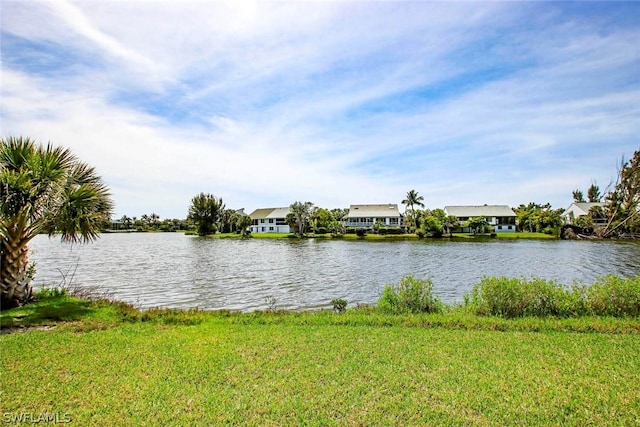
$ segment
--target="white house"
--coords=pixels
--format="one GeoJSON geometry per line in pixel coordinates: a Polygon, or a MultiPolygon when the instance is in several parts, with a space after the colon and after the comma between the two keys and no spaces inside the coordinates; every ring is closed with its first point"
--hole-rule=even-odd
{"type": "MultiPolygon", "coordinates": [[[[512,209],[506,205],[482,205],[480,206],[445,206],[444,211],[449,215],[457,217],[462,227],[463,223],[471,218],[478,217],[484,217],[493,228],[495,232],[516,232],[516,215],[512,209]]],[[[470,230],[463,228],[463,232],[470,230]]]]}
{"type": "Polygon", "coordinates": [[[286,217],[290,210],[288,206],[283,208],[271,208],[257,209],[249,215],[252,220],[251,231],[253,233],[264,233],[273,232],[288,233],[290,232],[290,228],[286,222],[286,217]]]}
{"type": "MultiPolygon", "coordinates": [[[[567,224],[573,224],[577,218],[587,215],[592,207],[604,207],[606,203],[588,202],[574,202],[563,212],[562,216],[567,224]]],[[[606,218],[596,218],[595,221],[597,223],[606,222],[606,218]]]]}
{"type": "Polygon", "coordinates": [[[371,228],[377,221],[383,224],[387,227],[403,227],[402,216],[399,211],[397,204],[364,204],[362,205],[350,205],[349,212],[343,219],[343,225],[346,227],[371,228]]]}

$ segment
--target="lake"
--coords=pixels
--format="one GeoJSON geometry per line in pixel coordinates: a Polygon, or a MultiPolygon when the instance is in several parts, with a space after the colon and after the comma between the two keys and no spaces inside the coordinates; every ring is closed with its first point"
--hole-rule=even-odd
{"type": "Polygon", "coordinates": [[[125,233],[102,235],[97,242],[86,245],[69,245],[43,235],[37,236],[30,244],[30,259],[36,263],[35,287],[65,285],[95,286],[110,293],[114,298],[132,303],[142,308],[163,307],[242,310],[249,311],[268,308],[272,300],[280,309],[301,310],[329,307],[333,298],[345,298],[351,307],[357,303],[376,303],[386,283],[397,283],[404,274],[433,279],[435,293],[445,302],[460,301],[483,276],[540,277],[554,280],[568,285],[576,281],[592,282],[594,278],[608,274],[631,276],[640,275],[640,242],[535,240],[450,241],[446,240],[354,241],[311,239],[207,239],[175,233],[125,233]]]}

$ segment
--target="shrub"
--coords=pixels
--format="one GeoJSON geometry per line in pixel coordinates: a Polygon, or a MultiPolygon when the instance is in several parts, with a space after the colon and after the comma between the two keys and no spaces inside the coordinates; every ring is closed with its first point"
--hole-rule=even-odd
{"type": "Polygon", "coordinates": [[[388,234],[398,235],[406,233],[404,232],[406,231],[402,228],[398,227],[389,227],[387,231],[387,235],[388,234]]]}
{"type": "Polygon", "coordinates": [[[398,227],[380,227],[378,230],[378,234],[383,235],[397,235],[404,234],[404,230],[402,228],[398,227]]]}
{"type": "Polygon", "coordinates": [[[476,314],[485,315],[493,315],[508,318],[528,316],[558,316],[565,317],[585,314],[586,310],[583,294],[583,288],[575,286],[571,289],[567,289],[551,280],[539,279],[528,279],[500,277],[487,277],[482,279],[480,283],[474,286],[471,297],[464,300],[469,303],[476,314]]]}
{"type": "Polygon", "coordinates": [[[416,279],[411,276],[404,276],[397,285],[386,285],[382,295],[378,302],[378,308],[383,312],[396,314],[405,313],[434,313],[442,311],[443,305],[439,298],[432,294],[433,284],[430,279],[416,279]]]}
{"type": "Polygon", "coordinates": [[[334,299],[330,302],[333,306],[333,308],[336,312],[341,313],[345,311],[348,303],[347,300],[343,299],[334,299]]]}
{"type": "Polygon", "coordinates": [[[588,308],[594,315],[604,315],[620,317],[629,316],[640,316],[640,276],[633,278],[623,278],[611,275],[598,278],[586,291],[588,308]]]}
{"type": "Polygon", "coordinates": [[[356,228],[356,235],[360,237],[363,237],[367,235],[366,229],[362,228],[358,228],[357,230],[356,228]]]}

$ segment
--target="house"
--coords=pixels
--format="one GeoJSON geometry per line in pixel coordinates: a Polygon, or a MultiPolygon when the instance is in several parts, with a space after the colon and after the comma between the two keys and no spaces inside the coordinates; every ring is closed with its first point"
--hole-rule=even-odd
{"type": "Polygon", "coordinates": [[[445,206],[444,211],[449,215],[457,217],[460,224],[463,232],[471,232],[468,228],[462,227],[463,223],[471,218],[478,217],[484,217],[493,228],[495,232],[516,232],[516,215],[512,209],[506,205],[485,205],[478,206],[445,206]]]}
{"type": "Polygon", "coordinates": [[[272,232],[287,233],[291,232],[289,226],[286,222],[286,217],[290,210],[288,206],[283,208],[271,208],[257,209],[249,215],[252,220],[251,231],[253,233],[259,233],[272,232]]]}
{"type": "Polygon", "coordinates": [[[402,227],[403,223],[402,216],[399,211],[397,204],[364,204],[362,205],[350,205],[349,212],[343,219],[343,225],[346,227],[371,228],[377,221],[388,227],[402,227]]]}
{"type": "MultiPolygon", "coordinates": [[[[574,202],[563,212],[562,216],[567,224],[574,224],[576,219],[582,216],[588,215],[591,208],[596,207],[604,207],[606,203],[590,202],[574,202]]],[[[594,221],[597,224],[607,223],[607,219],[604,217],[600,218],[595,218],[594,221]]]]}

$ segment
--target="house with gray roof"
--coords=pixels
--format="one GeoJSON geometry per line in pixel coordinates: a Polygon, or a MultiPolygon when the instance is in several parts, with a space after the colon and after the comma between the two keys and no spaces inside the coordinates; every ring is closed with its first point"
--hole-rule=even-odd
{"type": "Polygon", "coordinates": [[[469,228],[463,228],[462,225],[468,220],[475,217],[484,217],[493,228],[495,232],[516,232],[516,215],[512,209],[506,205],[480,205],[478,206],[445,206],[444,211],[449,215],[457,217],[463,232],[470,232],[469,228]]]}
{"type": "Polygon", "coordinates": [[[253,233],[266,233],[270,232],[275,233],[287,233],[291,232],[289,225],[286,222],[286,217],[290,210],[288,206],[283,208],[270,208],[256,209],[249,215],[252,220],[251,231],[253,233]]]}
{"type": "MultiPolygon", "coordinates": [[[[576,219],[582,216],[588,215],[591,208],[596,207],[604,207],[606,203],[594,202],[574,202],[563,212],[562,217],[567,224],[574,224],[576,219]]],[[[601,218],[593,218],[596,224],[602,223],[606,224],[607,220],[605,216],[601,218]]]]}
{"type": "Polygon", "coordinates": [[[377,221],[388,227],[404,227],[403,218],[399,211],[397,204],[358,204],[350,206],[348,214],[344,217],[342,222],[345,227],[365,228],[371,228],[377,221]]]}

